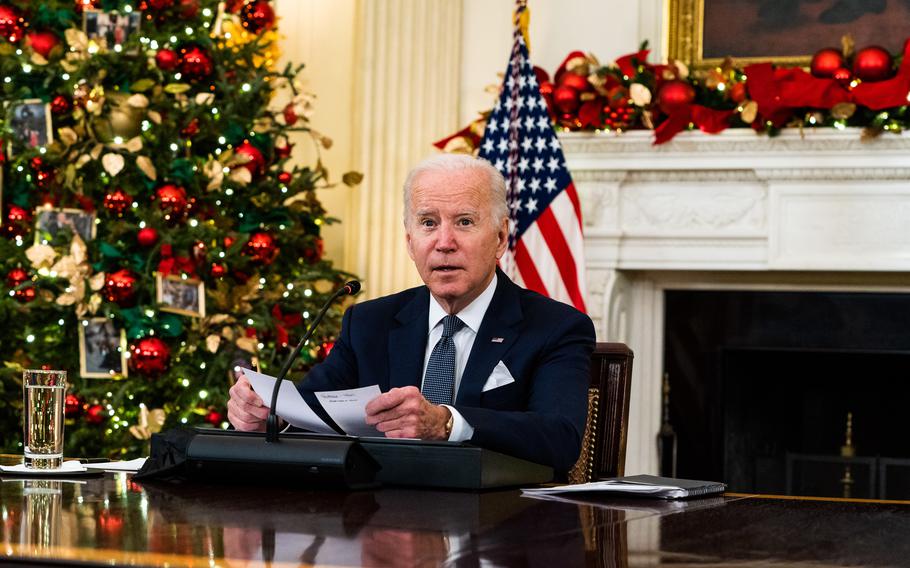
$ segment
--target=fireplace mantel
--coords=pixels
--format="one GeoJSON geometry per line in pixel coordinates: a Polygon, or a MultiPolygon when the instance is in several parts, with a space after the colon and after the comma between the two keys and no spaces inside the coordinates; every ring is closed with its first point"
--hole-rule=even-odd
{"type": "Polygon", "coordinates": [[[864,141],[860,129],[829,129],[786,131],[772,138],[746,130],[729,130],[716,136],[687,131],[664,145],[654,146],[652,132],[630,132],[622,135],[567,133],[560,136],[581,201],[585,224],[585,247],[589,309],[600,340],[625,341],[636,352],[626,472],[656,472],[655,437],[659,427],[663,345],[663,290],[674,288],[778,289],[909,290],[902,273],[910,271],[910,136],[888,134],[864,141]]]}

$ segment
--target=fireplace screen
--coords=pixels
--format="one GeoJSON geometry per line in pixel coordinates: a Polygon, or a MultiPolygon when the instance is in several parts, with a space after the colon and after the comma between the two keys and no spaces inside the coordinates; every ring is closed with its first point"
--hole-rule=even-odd
{"type": "MultiPolygon", "coordinates": [[[[670,387],[667,418],[676,436],[676,475],[680,477],[724,480],[732,491],[824,496],[902,499],[910,498],[910,447],[904,418],[910,395],[910,327],[905,323],[910,310],[910,295],[814,292],[670,291],[666,293],[665,365],[670,387]]],[[[669,474],[673,464],[662,463],[663,473],[669,474]]]]}

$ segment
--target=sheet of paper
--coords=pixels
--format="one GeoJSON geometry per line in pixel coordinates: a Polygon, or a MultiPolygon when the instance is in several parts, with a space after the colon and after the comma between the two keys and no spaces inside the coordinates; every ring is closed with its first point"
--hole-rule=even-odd
{"type": "Polygon", "coordinates": [[[365,407],[368,402],[381,394],[378,384],[354,389],[316,392],[315,395],[331,418],[349,435],[356,436],[384,436],[376,428],[365,423],[365,407]]]}
{"type": "Polygon", "coordinates": [[[83,465],[87,469],[99,470],[117,472],[137,472],[144,464],[147,458],[143,457],[127,461],[117,461],[94,463],[87,463],[83,465]]]}
{"type": "MultiPolygon", "coordinates": [[[[293,425],[302,429],[319,433],[336,434],[335,430],[326,424],[309,406],[304,400],[292,382],[285,379],[280,386],[276,409],[277,415],[293,425]]],[[[276,378],[271,376],[248,369],[243,369],[243,373],[249,380],[254,390],[263,400],[267,406],[270,402],[276,378]]]]}

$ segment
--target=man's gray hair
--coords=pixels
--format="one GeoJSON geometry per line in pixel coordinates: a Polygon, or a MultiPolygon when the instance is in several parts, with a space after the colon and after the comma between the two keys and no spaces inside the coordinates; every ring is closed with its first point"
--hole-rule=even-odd
{"type": "Polygon", "coordinates": [[[507,192],[505,181],[501,174],[489,161],[464,154],[455,154],[447,153],[432,156],[420,162],[409,172],[403,187],[404,209],[404,222],[407,226],[413,183],[423,173],[439,171],[458,171],[479,170],[487,173],[491,195],[492,214],[494,226],[498,226],[508,215],[507,192]]]}

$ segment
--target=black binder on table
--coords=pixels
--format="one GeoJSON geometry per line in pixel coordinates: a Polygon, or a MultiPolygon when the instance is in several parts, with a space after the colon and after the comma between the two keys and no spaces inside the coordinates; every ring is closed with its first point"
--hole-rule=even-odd
{"type": "Polygon", "coordinates": [[[552,468],[465,443],[377,438],[359,438],[360,444],[381,466],[376,479],[385,484],[424,487],[466,489],[474,490],[537,484],[550,482],[555,475],[552,468]]]}

